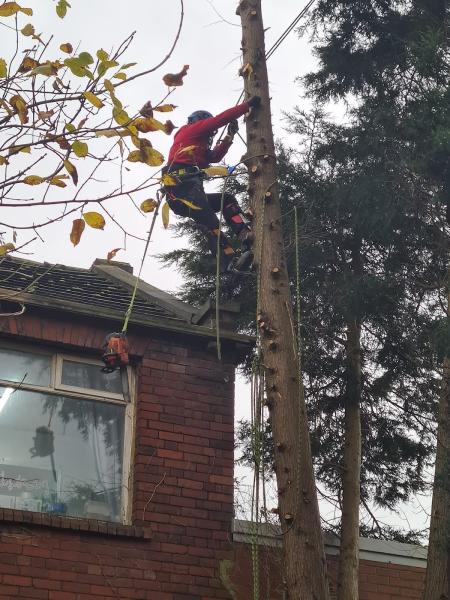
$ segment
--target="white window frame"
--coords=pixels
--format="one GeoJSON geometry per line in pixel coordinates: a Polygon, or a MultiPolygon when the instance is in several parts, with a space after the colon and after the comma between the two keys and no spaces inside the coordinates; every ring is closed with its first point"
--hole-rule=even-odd
{"type": "Polygon", "coordinates": [[[43,386],[24,382],[15,382],[8,380],[0,379],[0,386],[20,389],[24,391],[45,392],[51,395],[63,395],[71,398],[102,402],[124,406],[124,426],[121,504],[122,508],[121,523],[131,525],[132,497],[131,499],[132,483],[131,459],[133,449],[135,414],[135,394],[136,384],[134,371],[129,365],[126,370],[128,378],[130,401],[126,400],[123,394],[61,384],[62,374],[62,365],[64,360],[86,364],[98,365],[99,369],[104,365],[101,361],[90,357],[85,357],[75,354],[62,353],[48,349],[40,348],[27,344],[12,343],[4,340],[0,340],[0,350],[9,350],[22,351],[27,353],[47,356],[51,359],[50,378],[50,386],[43,386]]]}

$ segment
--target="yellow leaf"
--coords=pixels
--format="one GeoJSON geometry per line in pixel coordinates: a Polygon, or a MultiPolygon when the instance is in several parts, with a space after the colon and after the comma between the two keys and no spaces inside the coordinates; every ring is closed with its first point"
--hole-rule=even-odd
{"type": "Polygon", "coordinates": [[[130,123],[130,118],[126,111],[114,107],[113,112],[113,117],[116,122],[120,125],[125,125],[129,123],[130,123]]]}
{"type": "Polygon", "coordinates": [[[99,213],[95,212],[91,211],[93,212],[87,212],[83,214],[83,217],[86,223],[91,227],[97,229],[103,229],[105,225],[105,220],[103,216],[99,213]]]}
{"type": "Polygon", "coordinates": [[[167,228],[169,224],[169,215],[170,209],[168,204],[166,203],[165,203],[162,208],[162,220],[164,228],[167,229],[167,228]]]}
{"type": "Polygon", "coordinates": [[[133,124],[140,132],[145,133],[151,132],[159,130],[164,130],[164,124],[161,122],[151,117],[145,118],[138,118],[133,121],[133,124]]]}
{"type": "Polygon", "coordinates": [[[131,62],[133,63],[127,63],[121,66],[120,68],[122,69],[126,69],[136,65],[138,63],[134,62],[131,62]]]}
{"type": "Polygon", "coordinates": [[[55,186],[62,188],[63,188],[67,187],[65,182],[63,181],[62,180],[62,176],[59,176],[52,178],[49,180],[49,184],[55,186]]]}
{"type": "Polygon", "coordinates": [[[166,174],[163,174],[160,180],[163,186],[174,186],[178,184],[178,181],[173,177],[169,174],[165,173],[166,174]]]}
{"type": "Polygon", "coordinates": [[[65,17],[67,12],[67,8],[71,6],[67,1],[68,0],[59,0],[57,5],[56,7],[56,11],[57,15],[61,18],[65,17]]]}
{"type": "Polygon", "coordinates": [[[72,133],[76,131],[76,127],[70,122],[65,124],[65,128],[67,132],[72,133]]]}
{"type": "Polygon", "coordinates": [[[6,157],[2,156],[0,156],[0,166],[7,165],[8,163],[8,159],[6,157]]]}
{"type": "Polygon", "coordinates": [[[145,157],[145,163],[151,166],[161,166],[164,162],[164,156],[158,151],[151,147],[147,147],[144,149],[145,157]]]}
{"type": "Polygon", "coordinates": [[[26,176],[23,180],[23,184],[24,183],[28,185],[38,185],[44,182],[45,181],[42,177],[35,175],[28,175],[30,176],[26,176]]]}
{"type": "Polygon", "coordinates": [[[99,49],[96,53],[96,55],[99,60],[99,61],[104,62],[109,60],[109,56],[107,52],[105,50],[101,49],[99,49]]]}
{"type": "Polygon", "coordinates": [[[19,153],[19,152],[24,153],[30,154],[31,150],[30,146],[22,145],[18,145],[16,146],[12,146],[8,149],[8,153],[9,155],[13,155],[19,153]]]}
{"type": "Polygon", "coordinates": [[[88,146],[87,144],[79,140],[75,140],[72,145],[72,149],[77,157],[82,158],[86,157],[87,156],[89,151],[88,146]]]}
{"type": "Polygon", "coordinates": [[[109,138],[117,136],[124,137],[130,136],[131,132],[127,130],[111,129],[106,129],[97,131],[96,132],[95,136],[100,137],[105,137],[109,138]]]}
{"type": "Polygon", "coordinates": [[[0,78],[5,78],[7,75],[7,65],[5,60],[1,58],[0,59],[0,78]]]}
{"type": "Polygon", "coordinates": [[[157,201],[153,199],[149,199],[145,200],[141,203],[140,208],[144,213],[148,213],[153,212],[158,205],[157,201]]]}
{"type": "Polygon", "coordinates": [[[104,76],[107,70],[114,67],[118,66],[118,62],[114,60],[106,60],[101,62],[100,62],[98,66],[98,74],[100,77],[104,76]]]}
{"type": "Polygon", "coordinates": [[[170,87],[177,86],[183,86],[183,77],[186,75],[190,65],[184,65],[183,69],[179,73],[175,74],[167,74],[163,77],[163,81],[166,85],[170,87]]]}
{"type": "Polygon", "coordinates": [[[35,30],[34,26],[30,23],[29,23],[22,28],[21,31],[22,34],[27,37],[31,36],[35,34],[35,30]]]}
{"type": "Polygon", "coordinates": [[[71,54],[73,53],[73,47],[71,43],[65,43],[60,45],[60,50],[64,52],[64,53],[71,54]]]}
{"type": "Polygon", "coordinates": [[[209,176],[226,176],[228,175],[228,171],[227,167],[218,165],[216,166],[211,166],[203,170],[209,176]]]}
{"type": "Polygon", "coordinates": [[[171,104],[164,104],[166,105],[162,105],[154,107],[153,106],[153,110],[160,112],[170,112],[174,110],[178,106],[171,104]]]}
{"type": "Polygon", "coordinates": [[[49,77],[52,76],[57,75],[58,71],[63,65],[58,62],[47,61],[31,70],[30,75],[41,75],[49,77]]]}
{"type": "Polygon", "coordinates": [[[105,87],[105,88],[109,93],[113,95],[115,93],[115,89],[113,84],[112,84],[110,80],[106,79],[105,78],[103,83],[105,87]]]}
{"type": "Polygon", "coordinates": [[[8,244],[0,245],[0,257],[5,255],[14,250],[15,250],[15,248],[14,244],[10,243],[6,243],[8,244]]]}
{"type": "Polygon", "coordinates": [[[74,184],[77,185],[78,181],[78,174],[75,166],[68,160],[64,160],[64,166],[71,177],[74,184]]]}
{"type": "Polygon", "coordinates": [[[18,113],[21,124],[26,124],[28,121],[28,111],[26,103],[24,99],[19,95],[13,95],[9,100],[10,105],[14,108],[14,110],[18,113]]]}
{"type": "Polygon", "coordinates": [[[15,2],[4,2],[0,7],[0,17],[7,17],[12,16],[18,12],[22,12],[30,16],[34,13],[31,8],[24,8],[19,5],[15,2]]]}
{"type": "Polygon", "coordinates": [[[81,57],[84,55],[91,56],[87,53],[81,53],[78,57],[74,57],[68,58],[64,60],[64,64],[68,67],[73,74],[78,77],[87,77],[92,80],[94,79],[92,72],[86,67],[87,59],[81,57]]]}
{"type": "Polygon", "coordinates": [[[113,259],[116,256],[117,252],[121,250],[123,248],[116,248],[108,252],[107,256],[107,260],[109,261],[113,259]]]}
{"type": "Polygon", "coordinates": [[[95,107],[101,109],[104,105],[104,104],[93,92],[89,91],[85,91],[84,93],[83,91],[83,96],[95,107]]]}
{"type": "Polygon", "coordinates": [[[127,158],[128,161],[131,162],[143,162],[142,156],[140,150],[133,150],[135,151],[131,151],[127,158]]]}
{"type": "Polygon", "coordinates": [[[73,219],[72,229],[70,235],[70,240],[73,244],[75,246],[79,243],[82,234],[85,228],[85,221],[82,219],[75,219],[74,221],[73,219]]]}
{"type": "Polygon", "coordinates": [[[127,78],[127,77],[126,73],[122,72],[119,72],[115,74],[114,73],[113,77],[120,80],[126,80],[127,78]]]}
{"type": "Polygon", "coordinates": [[[180,201],[191,209],[194,210],[201,210],[201,208],[190,201],[186,199],[177,197],[177,201],[178,199],[180,201]]]}

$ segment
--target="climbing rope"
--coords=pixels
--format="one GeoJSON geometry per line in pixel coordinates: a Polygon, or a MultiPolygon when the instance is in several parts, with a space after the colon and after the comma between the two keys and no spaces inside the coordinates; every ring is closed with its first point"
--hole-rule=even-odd
{"type": "Polygon", "coordinates": [[[149,231],[144,250],[140,265],[139,271],[137,276],[131,297],[129,305],[126,312],[122,329],[122,333],[126,334],[128,327],[129,322],[133,309],[137,293],[137,291],[143,267],[153,231],[161,202],[160,192],[157,192],[157,205],[156,205],[151,225],[149,231]]]}
{"type": "MultiPolygon", "coordinates": [[[[251,406],[252,455],[254,468],[251,517],[252,529],[251,547],[253,590],[253,600],[259,600],[260,596],[259,542],[260,516],[260,488],[262,475],[263,497],[265,502],[264,451],[264,394],[265,386],[264,369],[262,363],[261,329],[257,326],[256,335],[256,351],[252,366],[251,399],[251,406]]],[[[261,265],[263,253],[265,206],[265,194],[262,201],[259,236],[260,242],[257,264],[256,315],[256,323],[258,324],[260,316],[261,265]]]]}
{"type": "Polygon", "coordinates": [[[234,171],[235,167],[230,170],[229,168],[228,174],[225,177],[221,195],[220,211],[219,216],[219,223],[216,252],[216,264],[215,301],[216,338],[217,353],[218,361],[222,360],[220,332],[220,304],[219,306],[220,298],[220,282],[221,266],[220,255],[221,257],[220,248],[220,241],[221,237],[223,213],[225,192],[229,180],[234,171]]]}

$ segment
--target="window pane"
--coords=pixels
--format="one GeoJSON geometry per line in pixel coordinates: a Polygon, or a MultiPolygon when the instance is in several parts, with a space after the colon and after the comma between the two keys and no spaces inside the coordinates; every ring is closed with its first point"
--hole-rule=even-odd
{"type": "Polygon", "coordinates": [[[101,371],[101,366],[92,364],[67,360],[63,360],[61,383],[65,385],[102,391],[113,393],[121,394],[122,390],[120,372],[116,371],[108,374],[101,371]]]}
{"type": "Polygon", "coordinates": [[[115,521],[121,521],[122,500],[121,496],[125,407],[97,401],[83,400],[7,388],[0,388],[0,506],[42,512],[115,521]]]}
{"type": "Polygon", "coordinates": [[[17,351],[12,349],[0,348],[0,379],[15,382],[22,382],[42,386],[50,386],[51,361],[51,357],[39,354],[34,354],[30,352],[17,351]]]}

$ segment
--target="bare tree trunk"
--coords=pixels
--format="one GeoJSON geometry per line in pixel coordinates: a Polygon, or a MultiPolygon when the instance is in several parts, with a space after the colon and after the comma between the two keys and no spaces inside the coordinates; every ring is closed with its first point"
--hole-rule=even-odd
{"type": "Polygon", "coordinates": [[[292,600],[329,600],[326,564],[312,461],[304,393],[300,382],[289,282],[284,253],[275,153],[271,120],[263,25],[260,0],[241,0],[237,12],[241,18],[243,33],[242,46],[244,63],[241,72],[244,78],[247,96],[258,95],[262,97],[262,105],[247,121],[248,148],[246,158],[249,174],[249,193],[255,214],[255,252],[259,281],[259,307],[258,324],[261,333],[263,362],[266,375],[268,401],[275,448],[275,466],[278,486],[279,508],[284,554],[284,573],[288,598],[292,600]]]}
{"type": "Polygon", "coordinates": [[[439,405],[437,446],[432,507],[425,588],[423,600],[450,600],[449,579],[450,553],[450,422],[450,358],[446,356],[443,366],[443,373],[439,405]]]}
{"type": "Polygon", "coordinates": [[[347,324],[347,387],[345,413],[345,440],[343,460],[343,490],[341,530],[339,572],[338,579],[338,600],[358,600],[359,596],[358,587],[359,558],[359,516],[360,494],[361,444],[361,428],[360,413],[361,391],[361,355],[360,340],[361,330],[360,323],[355,320],[347,324]]]}

